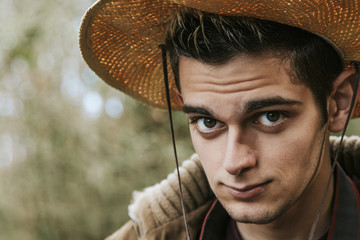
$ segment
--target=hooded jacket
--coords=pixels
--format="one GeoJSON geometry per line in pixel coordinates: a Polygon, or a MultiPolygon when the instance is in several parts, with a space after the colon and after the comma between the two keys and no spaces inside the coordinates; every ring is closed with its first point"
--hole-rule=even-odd
{"type": "MultiPolygon", "coordinates": [[[[177,175],[174,171],[166,179],[155,185],[147,188],[140,192],[134,192],[132,204],[129,207],[129,215],[131,219],[122,227],[112,235],[105,240],[164,240],[162,239],[181,240],[186,239],[186,233],[178,189],[177,175]]],[[[184,161],[180,169],[182,184],[184,201],[190,234],[195,240],[200,234],[205,217],[214,201],[214,195],[210,188],[205,174],[201,166],[198,156],[195,154],[188,160],[184,161]]],[[[360,184],[360,137],[345,137],[342,148],[339,153],[338,161],[347,174],[355,183],[359,190],[360,184]]],[[[330,150],[333,159],[339,146],[340,139],[336,137],[330,137],[330,150]]]]}

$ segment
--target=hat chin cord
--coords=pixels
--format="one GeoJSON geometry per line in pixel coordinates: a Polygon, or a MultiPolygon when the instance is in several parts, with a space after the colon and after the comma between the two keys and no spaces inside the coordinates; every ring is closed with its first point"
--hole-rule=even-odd
{"type": "MultiPolygon", "coordinates": [[[[350,121],[353,110],[355,106],[356,101],[357,91],[359,88],[359,79],[360,75],[359,70],[359,62],[352,62],[351,64],[353,65],[355,72],[355,86],[354,88],[355,90],[352,97],[349,111],[341,136],[338,148],[336,152],[335,157],[332,164],[330,174],[320,206],[312,226],[309,236],[308,240],[314,240],[315,233],[316,229],[320,216],[325,204],[327,194],[329,190],[330,186],[334,173],[335,167],[337,164],[340,151],[341,147],[342,147],[343,139],[347,129],[349,121],[350,121]]],[[[323,145],[322,143],[321,153],[322,152],[324,143],[323,145]]],[[[325,128],[325,132],[324,136],[326,134],[326,130],[325,128]]]]}
{"type": "MultiPolygon", "coordinates": [[[[170,128],[172,139],[173,148],[176,166],[178,180],[180,200],[183,214],[187,240],[191,240],[191,237],[188,224],[186,211],[183,196],[182,186],[180,173],[179,168],[179,164],[176,147],[175,136],[173,124],[171,105],[169,86],[168,78],[167,63],[167,59],[166,48],[163,44],[158,46],[160,47],[162,52],[162,59],[164,78],[164,82],[166,98],[168,112],[169,116],[170,128]]],[[[357,93],[357,89],[359,88],[359,79],[360,75],[359,70],[359,62],[351,62],[355,70],[355,90],[352,97],[351,102],[349,113],[346,120],[342,134],[340,140],[339,146],[332,164],[330,173],[329,177],[321,203],[318,211],[313,223],[309,236],[308,240],[314,240],[315,233],[318,222],[326,201],[326,197],[329,190],[336,164],[337,164],[340,151],[342,146],[343,140],[345,134],[355,105],[357,93]]],[[[325,140],[326,132],[326,128],[323,138],[319,156],[319,162],[322,155],[325,140]]]]}
{"type": "Polygon", "coordinates": [[[177,176],[178,178],[179,192],[181,204],[185,227],[187,238],[187,240],[191,240],[191,237],[188,225],[187,216],[184,202],[183,195],[181,179],[179,168],[179,164],[176,147],[175,136],[173,124],[170,95],[168,78],[167,65],[167,59],[166,48],[164,44],[158,46],[161,48],[162,54],[162,59],[164,78],[164,82],[166,98],[168,112],[169,116],[170,128],[172,139],[173,148],[176,166],[177,176]]]}

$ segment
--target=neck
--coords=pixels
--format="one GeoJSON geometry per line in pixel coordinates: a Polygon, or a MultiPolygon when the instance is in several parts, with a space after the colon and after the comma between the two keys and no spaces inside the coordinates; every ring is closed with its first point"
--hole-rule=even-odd
{"type": "MultiPolygon", "coordinates": [[[[267,224],[258,224],[236,223],[243,240],[249,240],[253,239],[260,240],[290,239],[294,240],[301,239],[308,239],[314,221],[318,212],[325,193],[325,189],[331,172],[329,149],[329,145],[325,143],[323,156],[320,162],[317,175],[309,185],[309,186],[295,204],[289,208],[286,212],[275,220],[267,224]]],[[[331,222],[332,210],[332,202],[334,186],[334,178],[332,178],[328,192],[326,194],[324,206],[321,210],[319,220],[316,227],[314,239],[320,239],[328,230],[331,222]]]]}

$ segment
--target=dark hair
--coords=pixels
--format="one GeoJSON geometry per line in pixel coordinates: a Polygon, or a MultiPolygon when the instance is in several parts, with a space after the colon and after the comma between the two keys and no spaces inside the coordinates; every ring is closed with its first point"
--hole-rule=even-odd
{"type": "Polygon", "coordinates": [[[220,65],[227,62],[237,55],[243,54],[252,56],[266,54],[288,61],[290,66],[289,73],[293,82],[305,84],[311,91],[320,109],[323,116],[324,124],[327,120],[327,116],[326,97],[330,94],[332,87],[332,83],[337,76],[344,70],[345,64],[343,58],[339,53],[329,42],[318,36],[302,29],[274,22],[245,17],[217,15],[187,8],[178,11],[175,17],[171,22],[166,33],[166,45],[170,55],[171,66],[174,73],[177,88],[180,90],[179,77],[179,57],[183,56],[195,59],[208,64],[220,65]]]}

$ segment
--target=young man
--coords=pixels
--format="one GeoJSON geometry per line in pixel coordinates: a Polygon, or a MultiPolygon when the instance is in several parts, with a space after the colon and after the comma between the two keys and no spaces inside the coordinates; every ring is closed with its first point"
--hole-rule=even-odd
{"type": "MultiPolygon", "coordinates": [[[[358,24],[360,2],[352,0],[315,2],[311,1],[278,0],[269,2],[249,1],[205,2],[183,0],[182,4],[160,1],[100,1],[89,10],[84,19],[80,35],[80,42],[83,55],[90,67],[109,84],[152,106],[164,107],[166,102],[161,82],[161,62],[159,44],[168,51],[174,76],[170,84],[171,103],[175,109],[181,108],[189,119],[192,141],[197,154],[184,163],[181,172],[183,195],[179,195],[175,172],[159,184],[147,189],[137,197],[129,208],[129,215],[133,219],[108,239],[184,239],[190,236],[194,239],[360,239],[360,196],[352,178],[357,181],[360,174],[360,138],[347,138],[339,149],[340,139],[330,139],[329,133],[344,130],[348,116],[352,113],[351,100],[359,93],[355,83],[358,68],[351,69],[350,61],[360,61],[360,28],[358,24]],[[184,222],[179,198],[183,199],[186,213],[184,222]],[[344,165],[346,172],[336,164],[337,160],[344,165]]],[[[355,107],[354,116],[359,115],[359,107],[355,107]]]]}

